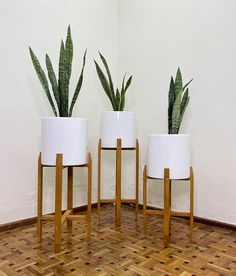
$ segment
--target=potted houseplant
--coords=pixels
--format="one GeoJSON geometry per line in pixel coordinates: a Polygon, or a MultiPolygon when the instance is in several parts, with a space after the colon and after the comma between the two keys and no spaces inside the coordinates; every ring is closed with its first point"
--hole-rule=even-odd
{"type": "Polygon", "coordinates": [[[41,140],[42,154],[42,165],[56,165],[56,153],[63,153],[63,165],[67,166],[74,165],[87,164],[87,120],[82,118],[71,118],[74,106],[82,86],[83,80],[83,75],[86,59],[86,50],[83,57],[83,63],[78,82],[71,101],[69,105],[69,87],[72,68],[73,50],[73,45],[70,26],[68,26],[66,39],[65,43],[61,41],[59,61],[59,74],[57,79],[49,56],[46,53],[46,64],[48,76],[48,80],[36,56],[30,47],[29,50],[34,67],[40,82],[45,92],[52,109],[55,117],[42,118],[41,140]],[[50,81],[52,93],[49,87],[49,80],[50,81]]]}
{"type": "Polygon", "coordinates": [[[136,141],[135,120],[135,116],[134,112],[124,111],[125,103],[125,96],[126,92],[130,85],[132,81],[132,77],[131,75],[126,82],[126,74],[124,75],[122,83],[121,89],[114,89],[113,83],[109,67],[104,56],[100,52],[99,54],[102,62],[105,68],[106,73],[104,73],[96,61],[94,61],[95,63],[97,73],[102,86],[112,105],[113,111],[109,111],[101,113],[101,146],[105,148],[116,148],[117,144],[117,140],[119,137],[122,141],[122,148],[134,148],[136,141]]]}
{"type": "Polygon", "coordinates": [[[190,143],[188,134],[179,134],[179,131],[184,113],[189,102],[189,93],[188,86],[192,79],[185,85],[183,87],[181,71],[178,67],[175,79],[171,76],[169,91],[168,114],[168,134],[153,134],[148,136],[148,151],[147,172],[149,177],[160,178],[164,178],[164,168],[170,168],[170,179],[184,179],[189,178],[190,170],[190,143]]]}

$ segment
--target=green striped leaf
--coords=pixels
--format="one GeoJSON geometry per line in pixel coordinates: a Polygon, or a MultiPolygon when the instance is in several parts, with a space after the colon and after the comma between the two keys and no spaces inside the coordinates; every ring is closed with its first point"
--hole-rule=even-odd
{"type": "Polygon", "coordinates": [[[183,86],[182,81],[182,77],[181,72],[179,67],[176,74],[175,83],[175,97],[176,99],[180,91],[181,92],[182,90],[182,84],[183,86]]]}
{"type": "Polygon", "coordinates": [[[185,92],[184,93],[184,94],[182,98],[181,104],[180,117],[180,125],[182,121],[182,119],[184,114],[190,99],[191,98],[187,95],[189,94],[188,91],[188,87],[185,92]]]}
{"type": "Polygon", "coordinates": [[[172,113],[175,100],[175,85],[173,77],[171,77],[170,85],[169,90],[168,102],[169,100],[168,108],[168,131],[169,135],[171,133],[172,123],[172,113]]]}
{"type": "Polygon", "coordinates": [[[180,91],[176,99],[173,107],[172,118],[172,123],[171,134],[177,134],[179,130],[180,125],[181,113],[180,115],[181,107],[181,102],[182,94],[180,91]]]}
{"type": "Polygon", "coordinates": [[[64,43],[62,39],[61,44],[59,62],[59,82],[58,80],[59,85],[59,89],[60,107],[60,116],[63,117],[68,117],[68,75],[66,69],[66,53],[64,43]]]}
{"type": "Polygon", "coordinates": [[[119,110],[120,104],[120,100],[121,98],[120,93],[117,87],[116,92],[116,110],[114,111],[119,111],[120,109],[119,110]]]}
{"type": "Polygon", "coordinates": [[[185,84],[182,90],[184,91],[187,87],[193,80],[192,78],[188,83],[185,84]]]}
{"type": "Polygon", "coordinates": [[[67,36],[65,46],[66,55],[67,67],[68,78],[70,79],[72,67],[73,53],[73,44],[72,40],[71,33],[70,25],[69,24],[67,31],[67,36]]]}
{"type": "Polygon", "coordinates": [[[112,105],[113,109],[114,111],[115,109],[115,101],[113,101],[113,99],[111,95],[110,87],[107,79],[103,72],[95,60],[94,60],[96,68],[97,73],[103,88],[109,99],[112,105]]]}
{"type": "Polygon", "coordinates": [[[132,76],[130,76],[126,83],[125,88],[125,92],[126,92],[130,85],[132,81],[132,76]]]}
{"type": "Polygon", "coordinates": [[[123,79],[122,85],[121,96],[119,108],[120,111],[123,111],[124,110],[125,102],[125,96],[126,92],[130,85],[132,81],[132,76],[130,76],[126,83],[125,88],[124,85],[125,78],[126,74],[123,79]]]}
{"type": "Polygon", "coordinates": [[[55,73],[50,59],[48,55],[46,53],[46,65],[48,73],[48,77],[50,81],[52,88],[53,92],[58,108],[59,110],[60,108],[60,102],[59,98],[58,85],[55,73]]]}
{"type": "Polygon", "coordinates": [[[49,88],[47,79],[45,74],[36,56],[31,48],[29,46],[29,49],[32,61],[34,67],[40,82],[45,92],[50,104],[52,109],[55,116],[58,116],[57,113],[53,100],[51,96],[49,88]]]}
{"type": "Polygon", "coordinates": [[[106,70],[109,82],[110,92],[111,97],[114,103],[115,99],[115,95],[114,90],[113,83],[111,75],[109,68],[109,67],[104,56],[99,52],[100,57],[104,65],[105,69],[106,70]]]}
{"type": "Polygon", "coordinates": [[[83,63],[81,71],[77,85],[72,99],[69,111],[69,117],[71,117],[72,116],[73,108],[77,99],[82,86],[83,81],[83,77],[84,69],[86,61],[86,56],[87,50],[86,50],[83,57],[83,63]]]}

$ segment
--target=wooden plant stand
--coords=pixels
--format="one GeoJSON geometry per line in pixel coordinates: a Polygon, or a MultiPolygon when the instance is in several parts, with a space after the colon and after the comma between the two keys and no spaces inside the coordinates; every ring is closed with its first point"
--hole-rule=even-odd
{"type": "Polygon", "coordinates": [[[194,175],[192,167],[190,167],[190,177],[186,179],[180,179],[178,180],[185,181],[189,181],[190,185],[190,211],[188,212],[179,212],[171,211],[171,185],[170,172],[169,168],[165,168],[164,171],[164,209],[156,210],[151,209],[147,209],[147,180],[150,179],[159,179],[157,178],[149,177],[147,174],[147,168],[145,165],[143,173],[143,212],[145,224],[144,224],[146,228],[146,219],[148,214],[153,214],[164,215],[164,226],[163,230],[164,240],[164,246],[167,247],[169,243],[171,231],[171,216],[185,217],[189,217],[190,219],[190,235],[192,235],[193,228],[194,222],[194,175]]]}
{"type": "Polygon", "coordinates": [[[101,139],[99,139],[98,148],[98,212],[99,220],[100,222],[100,218],[101,204],[110,203],[115,203],[115,211],[116,223],[118,226],[121,225],[121,203],[124,203],[135,204],[136,217],[137,219],[138,211],[138,207],[139,185],[139,146],[138,139],[136,139],[136,147],[130,148],[122,148],[122,141],[121,139],[117,139],[117,147],[115,148],[109,148],[101,147],[101,139]],[[115,198],[113,199],[101,199],[101,151],[104,150],[116,150],[116,191],[115,198]],[[125,199],[121,198],[121,154],[122,150],[135,150],[136,152],[136,194],[135,199],[125,199]]]}
{"type": "MultiPolygon", "coordinates": [[[[82,219],[88,219],[88,225],[90,225],[91,219],[91,213],[92,181],[92,160],[91,155],[92,154],[88,153],[88,160],[87,164],[74,166],[63,166],[63,154],[56,154],[56,166],[47,166],[42,164],[41,159],[41,152],[38,159],[38,200],[37,223],[37,233],[40,243],[42,240],[42,222],[46,220],[54,221],[55,225],[55,252],[60,252],[61,248],[61,240],[62,224],[67,220],[67,231],[72,234],[72,221],[82,219]],[[73,215],[73,167],[88,167],[88,189],[87,198],[88,204],[87,211],[87,215],[73,215]],[[56,167],[55,192],[55,215],[43,215],[43,167],[56,167]],[[67,209],[62,215],[62,180],[63,168],[68,167],[67,192],[67,209]]],[[[88,226],[89,231],[92,229],[88,226]]]]}

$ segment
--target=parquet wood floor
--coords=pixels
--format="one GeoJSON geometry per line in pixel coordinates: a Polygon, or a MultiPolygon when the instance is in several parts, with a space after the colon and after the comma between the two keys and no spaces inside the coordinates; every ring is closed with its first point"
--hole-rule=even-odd
{"type": "Polygon", "coordinates": [[[192,239],[189,238],[189,228],[186,220],[180,219],[172,219],[172,236],[169,248],[163,248],[163,222],[161,217],[149,216],[146,232],[143,226],[143,216],[141,210],[137,223],[135,219],[134,208],[122,206],[122,227],[116,227],[114,223],[114,206],[104,206],[101,213],[101,224],[97,225],[97,212],[93,211],[91,238],[87,238],[86,227],[86,221],[74,221],[73,226],[73,236],[66,234],[66,227],[63,228],[62,252],[58,254],[54,254],[54,247],[53,236],[54,228],[51,222],[44,223],[43,230],[43,241],[41,245],[37,242],[35,224],[0,233],[0,276],[11,275],[69,275],[73,276],[92,275],[106,276],[111,275],[179,275],[183,276],[194,275],[236,275],[236,231],[212,227],[196,223],[192,239]]]}

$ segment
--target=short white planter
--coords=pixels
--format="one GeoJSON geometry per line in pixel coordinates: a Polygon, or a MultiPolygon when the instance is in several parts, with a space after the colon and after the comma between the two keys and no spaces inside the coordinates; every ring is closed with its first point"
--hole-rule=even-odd
{"type": "Polygon", "coordinates": [[[56,166],[56,153],[63,153],[63,166],[82,165],[87,163],[87,120],[82,118],[76,118],[54,117],[42,118],[41,140],[42,154],[42,164],[47,165],[56,166]]]}
{"type": "Polygon", "coordinates": [[[148,136],[147,164],[147,170],[148,176],[156,178],[164,178],[164,168],[170,168],[170,179],[184,179],[189,178],[190,174],[190,136],[182,134],[154,134],[148,136]]]}
{"type": "Polygon", "coordinates": [[[136,141],[136,133],[135,118],[135,114],[134,112],[122,111],[112,111],[108,112],[103,112],[101,115],[101,133],[102,147],[112,148],[116,148],[117,144],[117,140],[118,138],[122,139],[122,148],[131,148],[135,147],[136,141]]]}

